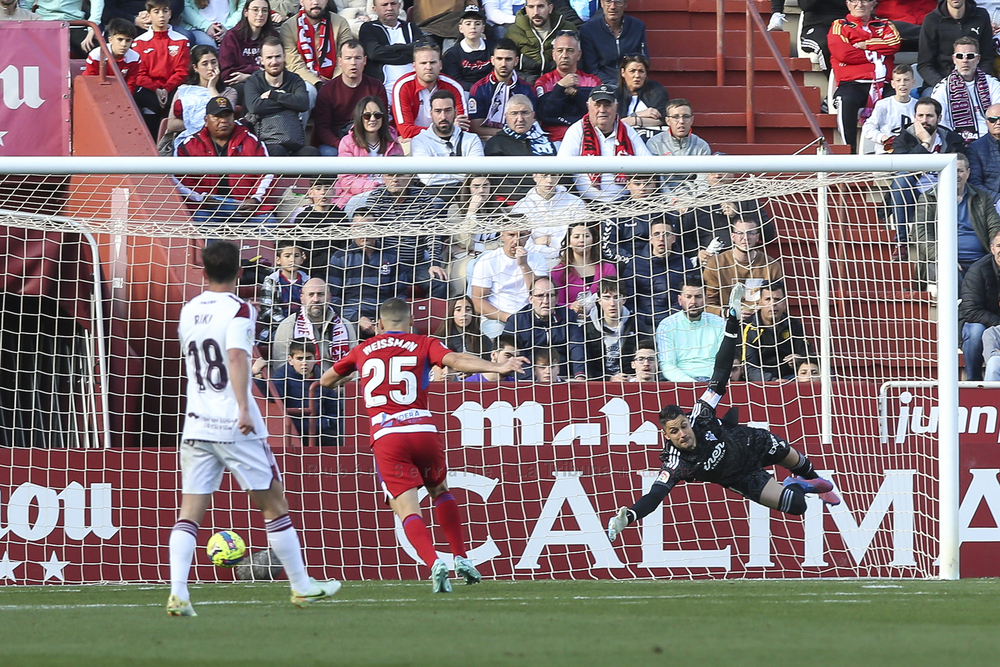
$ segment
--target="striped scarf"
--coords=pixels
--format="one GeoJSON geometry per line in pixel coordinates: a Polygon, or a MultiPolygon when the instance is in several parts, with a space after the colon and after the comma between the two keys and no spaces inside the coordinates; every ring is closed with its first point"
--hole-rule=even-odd
{"type": "Polygon", "coordinates": [[[333,48],[331,31],[328,19],[325,15],[316,27],[308,20],[304,10],[300,10],[296,18],[297,32],[297,47],[308,69],[314,74],[328,80],[333,78],[336,62],[336,54],[333,48]],[[321,51],[317,54],[314,47],[317,28],[321,44],[321,51]]]}
{"type": "Polygon", "coordinates": [[[967,145],[979,137],[975,111],[972,105],[976,105],[980,113],[984,115],[991,103],[988,81],[985,73],[981,69],[976,69],[974,84],[977,100],[972,100],[965,81],[954,69],[947,77],[948,106],[951,113],[952,123],[954,131],[959,134],[967,145]]]}
{"type": "MultiPolygon", "coordinates": [[[[581,148],[581,156],[602,156],[601,141],[599,137],[599,130],[593,126],[588,113],[582,117],[583,134],[581,148]]],[[[634,149],[631,141],[628,136],[625,124],[620,119],[616,119],[617,129],[617,134],[615,142],[615,156],[634,155],[634,149]]],[[[589,176],[592,184],[596,185],[600,182],[602,174],[592,172],[589,176]]],[[[616,174],[615,183],[624,184],[627,180],[625,174],[616,174]]]]}

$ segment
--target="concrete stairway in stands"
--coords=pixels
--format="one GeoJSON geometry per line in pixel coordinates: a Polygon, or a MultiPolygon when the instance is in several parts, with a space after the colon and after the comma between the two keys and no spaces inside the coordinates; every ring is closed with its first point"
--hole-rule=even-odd
{"type": "MultiPolygon", "coordinates": [[[[813,135],[762,35],[758,31],[754,37],[754,109],[755,143],[748,144],[746,138],[746,45],[745,0],[726,0],[724,4],[726,31],[724,41],[725,66],[724,87],[717,86],[716,61],[716,0],[630,0],[627,12],[645,23],[651,56],[651,77],[666,87],[671,98],[686,98],[694,104],[696,134],[708,141],[714,150],[734,154],[792,154],[811,143],[813,135]]],[[[804,84],[804,73],[813,70],[809,59],[785,57],[785,62],[830,145],[836,125],[834,115],[820,113],[821,90],[804,84]]],[[[782,55],[791,52],[790,33],[781,31],[770,33],[782,55]]],[[[769,2],[756,0],[757,7],[765,18],[769,15],[769,2]]],[[[835,152],[847,152],[843,146],[834,147],[835,152]]]]}

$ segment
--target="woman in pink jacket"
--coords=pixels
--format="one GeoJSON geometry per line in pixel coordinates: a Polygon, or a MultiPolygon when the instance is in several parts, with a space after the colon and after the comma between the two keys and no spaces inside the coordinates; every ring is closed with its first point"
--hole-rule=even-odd
{"type": "Polygon", "coordinates": [[[587,314],[598,298],[597,285],[602,278],[616,277],[617,271],[615,264],[601,259],[599,223],[576,222],[570,224],[563,240],[560,263],[554,267],[551,273],[552,280],[557,289],[559,305],[566,305],[580,316],[587,314]]]}
{"type": "MultiPolygon", "coordinates": [[[[378,97],[368,96],[360,100],[355,110],[352,129],[341,139],[338,150],[339,157],[360,157],[403,156],[403,151],[397,140],[397,132],[389,125],[385,106],[378,97]]],[[[334,204],[343,209],[351,198],[359,194],[370,191],[383,184],[381,177],[381,170],[375,168],[372,174],[340,174],[334,186],[334,204]]]]}

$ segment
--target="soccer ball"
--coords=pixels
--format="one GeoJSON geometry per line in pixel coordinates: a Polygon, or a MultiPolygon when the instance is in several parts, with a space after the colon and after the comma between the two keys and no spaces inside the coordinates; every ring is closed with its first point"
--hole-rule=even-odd
{"type": "Polygon", "coordinates": [[[233,531],[221,531],[214,534],[208,541],[206,551],[214,565],[221,567],[235,567],[246,555],[246,545],[243,539],[233,531]]]}

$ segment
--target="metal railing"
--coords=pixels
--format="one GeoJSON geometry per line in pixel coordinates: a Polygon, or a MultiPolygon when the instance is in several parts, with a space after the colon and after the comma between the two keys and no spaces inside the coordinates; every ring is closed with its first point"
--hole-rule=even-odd
{"type": "Polygon", "coordinates": [[[99,27],[91,21],[83,20],[69,21],[70,26],[88,27],[92,29],[100,47],[99,78],[101,85],[112,85],[108,77],[108,68],[121,87],[127,92],[131,106],[137,117],[141,120],[142,115],[129,90],[128,85],[113,58],[99,27]]]}
{"type": "MultiPolygon", "coordinates": [[[[813,143],[818,144],[820,152],[825,152],[827,141],[814,115],[810,110],[782,55],[770,34],[753,0],[749,0],[745,3],[746,27],[746,76],[745,81],[746,103],[746,143],[755,143],[756,133],[754,91],[755,58],[754,39],[755,28],[762,35],[780,71],[808,125],[814,137],[813,143]]],[[[725,79],[725,58],[724,54],[725,34],[725,0],[716,0],[717,85],[723,86],[725,79]]]]}

